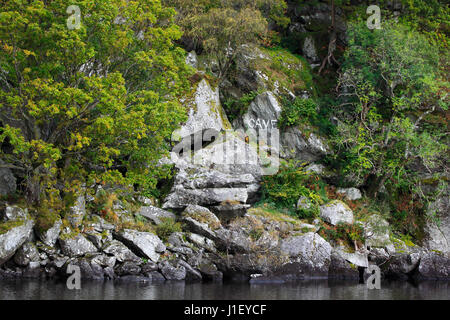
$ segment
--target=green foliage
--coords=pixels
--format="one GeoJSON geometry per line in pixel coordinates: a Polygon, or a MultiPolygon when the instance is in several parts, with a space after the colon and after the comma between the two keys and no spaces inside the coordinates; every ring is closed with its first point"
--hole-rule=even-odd
{"type": "Polygon", "coordinates": [[[283,102],[283,109],[280,117],[279,124],[280,127],[283,128],[291,126],[297,126],[301,124],[315,123],[318,118],[317,109],[317,105],[314,100],[310,98],[304,99],[300,97],[296,97],[293,101],[286,99],[283,102]]]}
{"type": "Polygon", "coordinates": [[[323,224],[319,230],[319,234],[327,240],[329,241],[332,240],[337,242],[342,241],[348,246],[353,247],[355,241],[359,243],[364,243],[365,241],[364,234],[364,230],[362,226],[358,223],[351,224],[345,223],[339,223],[335,226],[323,224]]]}
{"type": "MultiPolygon", "coordinates": [[[[228,73],[237,55],[241,53],[243,46],[257,43],[267,37],[268,22],[274,23],[286,28],[290,19],[284,14],[288,4],[283,0],[204,0],[200,1],[194,0],[166,0],[167,3],[175,7],[180,11],[176,19],[185,32],[185,36],[191,38],[197,46],[201,46],[210,58],[216,61],[219,74],[219,79],[223,79],[228,73]]],[[[275,39],[273,31],[269,38],[275,39]]]]}
{"type": "Polygon", "coordinates": [[[214,8],[203,14],[194,16],[193,18],[195,22],[192,30],[188,33],[201,42],[208,55],[216,61],[219,74],[219,79],[223,79],[227,74],[236,56],[242,51],[242,45],[246,45],[256,43],[259,35],[263,34],[267,27],[267,22],[262,16],[260,11],[254,8],[247,7],[237,10],[231,7],[224,8],[214,8]]]}
{"type": "Polygon", "coordinates": [[[168,168],[154,165],[162,155],[167,153],[169,146],[167,142],[172,132],[187,117],[177,98],[188,88],[189,69],[184,62],[184,52],[173,43],[182,36],[180,29],[173,23],[175,10],[161,6],[160,0],[143,0],[128,2],[117,0],[86,0],[70,2],[79,6],[82,14],[81,29],[67,29],[67,2],[62,0],[48,2],[36,1],[25,3],[19,0],[3,1],[0,16],[0,121],[0,143],[11,146],[12,151],[2,151],[1,158],[13,166],[24,182],[25,193],[30,202],[37,202],[46,198],[59,197],[59,191],[77,190],[83,182],[110,182],[136,186],[143,190],[153,190],[158,179],[169,174],[168,168]]]}
{"type": "Polygon", "coordinates": [[[261,71],[269,77],[269,81],[273,90],[276,86],[282,90],[287,89],[299,95],[305,91],[312,93],[314,93],[314,85],[312,79],[312,75],[310,67],[305,58],[295,54],[284,48],[278,47],[271,48],[260,48],[270,59],[256,59],[254,68],[261,71]]]}
{"type": "Polygon", "coordinates": [[[290,214],[297,215],[295,207],[300,196],[304,196],[311,200],[312,203],[316,205],[320,203],[320,198],[310,189],[306,187],[307,182],[309,181],[311,177],[309,173],[305,172],[297,162],[291,161],[286,163],[282,163],[279,171],[276,175],[266,176],[263,178],[262,187],[262,198],[264,202],[273,203],[276,208],[286,208],[290,214]]]}
{"type": "Polygon", "coordinates": [[[59,220],[60,219],[60,215],[56,212],[55,208],[47,208],[49,207],[44,205],[40,208],[37,216],[35,228],[41,232],[44,232],[54,226],[55,222],[59,220]]]}
{"type": "Polygon", "coordinates": [[[23,225],[26,222],[22,219],[18,219],[16,220],[12,220],[4,222],[0,222],[0,235],[4,234],[8,232],[12,229],[23,225]]]}
{"type": "Polygon", "coordinates": [[[223,105],[225,111],[230,122],[237,118],[244,115],[247,111],[249,106],[259,93],[258,91],[254,91],[244,95],[240,98],[239,99],[235,99],[231,98],[224,102],[223,105]]]}
{"type": "Polygon", "coordinates": [[[335,155],[346,162],[342,172],[355,180],[370,185],[370,192],[376,195],[382,186],[390,183],[395,188],[411,184],[413,172],[408,171],[407,165],[419,158],[425,166],[429,168],[439,165],[439,156],[443,154],[447,148],[443,140],[446,134],[440,129],[421,126],[426,115],[435,112],[447,110],[448,100],[446,93],[448,82],[441,80],[438,65],[439,58],[437,50],[422,35],[399,24],[385,22],[382,30],[370,30],[361,24],[351,26],[349,32],[349,47],[346,53],[339,82],[340,92],[339,100],[341,104],[336,110],[336,114],[341,121],[338,127],[339,134],[335,140],[337,148],[342,151],[335,155]]]}
{"type": "Polygon", "coordinates": [[[175,220],[170,218],[161,218],[161,224],[159,224],[156,228],[156,233],[162,240],[167,241],[167,240],[172,233],[177,232],[182,232],[181,224],[179,222],[175,222],[175,220]]]}

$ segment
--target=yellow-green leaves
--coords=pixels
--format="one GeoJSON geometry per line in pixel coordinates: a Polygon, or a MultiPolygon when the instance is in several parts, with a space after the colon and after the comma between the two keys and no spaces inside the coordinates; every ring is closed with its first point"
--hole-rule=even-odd
{"type": "Polygon", "coordinates": [[[171,133],[185,117],[185,111],[177,100],[188,86],[189,70],[184,61],[184,52],[173,43],[182,36],[180,28],[173,23],[175,11],[162,5],[160,0],[82,0],[69,3],[79,7],[81,13],[80,28],[71,30],[67,26],[67,0],[25,2],[20,0],[2,1],[0,19],[0,141],[12,147],[0,154],[3,160],[23,169],[24,186],[32,202],[57,195],[63,185],[68,189],[76,181],[94,180],[140,186],[151,190],[156,184],[157,179],[168,174],[168,170],[156,166],[157,160],[167,151],[171,133]]]}

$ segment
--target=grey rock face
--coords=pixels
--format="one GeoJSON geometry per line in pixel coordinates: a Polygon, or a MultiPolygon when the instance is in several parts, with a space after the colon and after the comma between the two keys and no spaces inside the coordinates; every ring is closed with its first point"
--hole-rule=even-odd
{"type": "Polygon", "coordinates": [[[162,223],[162,222],[161,218],[165,219],[164,218],[174,219],[177,217],[172,213],[171,212],[149,205],[151,206],[144,206],[139,209],[138,214],[143,216],[152,221],[156,224],[158,225],[162,223]]]}
{"type": "Polygon", "coordinates": [[[429,252],[422,255],[419,265],[414,276],[416,279],[435,280],[450,280],[450,258],[444,255],[434,252],[429,252]]]}
{"type": "Polygon", "coordinates": [[[187,121],[176,134],[180,137],[186,137],[206,129],[212,129],[219,131],[232,128],[228,120],[225,113],[221,107],[218,88],[214,91],[207,81],[203,79],[198,85],[194,98],[194,103],[190,107],[187,121]]]}
{"type": "Polygon", "coordinates": [[[196,281],[200,281],[202,280],[202,276],[200,272],[192,267],[186,262],[182,260],[179,260],[178,263],[179,265],[184,267],[186,270],[186,275],[185,277],[186,281],[194,282],[196,281]]]}
{"type": "Polygon", "coordinates": [[[56,244],[56,240],[57,241],[61,231],[62,221],[61,219],[58,219],[54,224],[52,227],[45,231],[35,230],[38,237],[43,243],[49,246],[53,246],[56,244]]]}
{"type": "Polygon", "coordinates": [[[343,202],[338,200],[334,200],[327,204],[320,206],[320,217],[330,224],[335,225],[339,223],[348,223],[353,224],[353,213],[351,209],[343,202]]]}
{"type": "Polygon", "coordinates": [[[206,208],[196,205],[189,205],[183,213],[183,220],[192,232],[200,234],[209,238],[214,238],[215,234],[214,230],[220,227],[220,220],[211,212],[206,208]]]}
{"type": "Polygon", "coordinates": [[[64,267],[63,274],[67,276],[67,271],[66,271],[69,265],[73,265],[78,266],[80,267],[81,277],[81,279],[92,280],[103,280],[105,276],[105,272],[104,272],[103,268],[94,262],[87,258],[81,258],[77,259],[72,259],[67,262],[64,267]]]}
{"type": "Polygon", "coordinates": [[[338,188],[336,191],[337,193],[345,195],[345,198],[349,200],[357,200],[362,198],[362,196],[360,190],[356,188],[352,187],[353,188],[338,188]]]}
{"type": "Polygon", "coordinates": [[[98,251],[96,247],[81,234],[77,234],[74,238],[67,238],[63,237],[63,240],[60,236],[59,243],[61,247],[62,252],[66,255],[70,257],[79,257],[89,253],[93,253],[98,251]]]}
{"type": "Polygon", "coordinates": [[[114,268],[115,265],[117,260],[115,256],[110,256],[103,254],[97,254],[92,257],[91,262],[95,263],[100,266],[105,268],[107,267],[114,268]]]}
{"type": "Polygon", "coordinates": [[[281,252],[289,257],[290,262],[281,267],[278,273],[287,274],[293,277],[298,278],[313,276],[327,276],[329,267],[330,265],[332,248],[330,244],[317,234],[312,232],[309,232],[304,235],[293,237],[286,239],[281,242],[281,252]]]}
{"type": "Polygon", "coordinates": [[[245,130],[252,129],[258,130],[262,129],[270,131],[274,128],[277,128],[277,122],[282,110],[277,100],[272,92],[268,91],[258,95],[253,102],[249,105],[248,110],[242,117],[242,119],[237,119],[234,123],[235,128],[241,128],[245,130]]]}
{"type": "Polygon", "coordinates": [[[28,216],[28,211],[27,209],[23,209],[17,206],[6,206],[3,212],[2,213],[2,220],[5,221],[14,221],[20,219],[26,219],[28,216]]]}
{"type": "Polygon", "coordinates": [[[281,156],[284,158],[293,159],[297,159],[305,161],[309,161],[313,162],[318,160],[328,153],[328,148],[325,144],[320,138],[313,134],[311,134],[306,140],[299,128],[293,127],[289,127],[281,133],[280,142],[281,140],[282,149],[281,156]]]}
{"type": "MultiPolygon", "coordinates": [[[[16,191],[17,186],[16,185],[16,179],[13,174],[11,170],[7,168],[0,168],[0,196],[6,196],[12,194],[16,191]]],[[[4,162],[0,160],[0,165],[4,165],[5,163],[4,162]]]]}
{"type": "Polygon", "coordinates": [[[185,267],[181,265],[176,262],[174,267],[171,263],[167,261],[163,261],[165,262],[160,263],[159,267],[161,271],[161,272],[167,280],[178,280],[176,281],[184,280],[186,277],[187,272],[185,267]]]}
{"type": "Polygon", "coordinates": [[[356,266],[361,267],[368,268],[369,266],[368,259],[368,255],[364,253],[356,252],[347,252],[344,248],[338,247],[334,249],[334,253],[338,255],[342,258],[356,266]]]}
{"type": "Polygon", "coordinates": [[[128,229],[126,229],[114,234],[114,237],[123,243],[133,251],[137,253],[141,256],[149,259],[154,262],[158,262],[160,255],[157,253],[161,253],[167,250],[165,246],[159,238],[159,237],[154,234],[128,229]]]}
{"type": "Polygon", "coordinates": [[[116,267],[116,272],[119,276],[132,275],[139,275],[141,271],[141,268],[135,263],[134,263],[130,261],[127,261],[123,263],[117,268],[116,267]]]}
{"type": "Polygon", "coordinates": [[[247,189],[243,188],[219,188],[197,189],[186,189],[181,186],[175,186],[171,192],[172,192],[166,199],[163,208],[183,208],[190,204],[207,205],[212,205],[226,201],[234,201],[244,203],[247,201],[248,197],[247,189]]]}
{"type": "Polygon", "coordinates": [[[329,270],[329,275],[331,278],[342,279],[348,279],[359,280],[359,272],[355,265],[353,266],[347,261],[338,254],[334,252],[332,252],[329,270]]]}
{"type": "Polygon", "coordinates": [[[221,204],[216,206],[212,206],[211,209],[218,216],[219,216],[224,223],[228,223],[231,220],[237,217],[243,217],[247,212],[247,211],[251,206],[247,204],[225,202],[221,204]]]}
{"type": "Polygon", "coordinates": [[[217,216],[212,213],[209,209],[198,205],[188,205],[181,215],[184,217],[190,217],[199,221],[199,222],[206,223],[209,227],[213,229],[217,229],[220,225],[220,221],[217,216]]]}
{"type": "Polygon", "coordinates": [[[142,260],[136,255],[122,243],[121,242],[116,240],[112,240],[103,247],[102,251],[107,254],[113,256],[118,260],[116,261],[123,262],[127,261],[138,262],[142,260]]]}
{"type": "Polygon", "coordinates": [[[34,244],[30,242],[26,242],[26,243],[22,245],[23,246],[19,248],[14,256],[14,262],[19,265],[23,267],[29,266],[30,262],[39,262],[40,260],[39,252],[34,244]]]}
{"type": "Polygon", "coordinates": [[[20,224],[18,224],[10,228],[6,233],[0,234],[0,265],[4,264],[7,261],[15,254],[16,250],[20,248],[30,236],[32,232],[34,224],[34,220],[29,219],[20,224]]]}
{"type": "Polygon", "coordinates": [[[409,274],[416,269],[420,262],[423,254],[420,252],[415,252],[413,253],[398,253],[391,256],[387,263],[385,268],[387,269],[385,272],[388,277],[403,279],[407,279],[409,274]]]}
{"type": "Polygon", "coordinates": [[[188,236],[189,240],[193,243],[202,248],[211,252],[215,252],[217,251],[216,248],[214,241],[212,241],[212,240],[195,233],[189,233],[188,236]]]}

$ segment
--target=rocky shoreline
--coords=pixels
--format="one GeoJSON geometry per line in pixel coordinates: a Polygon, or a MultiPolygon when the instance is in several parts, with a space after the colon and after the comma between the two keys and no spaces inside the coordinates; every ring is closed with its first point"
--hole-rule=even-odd
{"type": "MultiPolygon", "coordinates": [[[[450,280],[450,258],[445,254],[415,246],[409,246],[400,240],[388,241],[381,245],[374,242],[386,239],[386,234],[376,233],[370,245],[357,252],[353,252],[328,242],[317,233],[318,227],[286,216],[272,215],[260,208],[250,209],[244,216],[239,217],[224,225],[217,216],[208,209],[197,205],[189,205],[176,219],[182,221],[186,229],[182,232],[172,233],[165,243],[153,233],[127,229],[116,231],[113,225],[98,216],[93,217],[89,230],[75,235],[67,234],[59,221],[45,233],[37,232],[33,220],[26,211],[14,206],[6,206],[2,220],[14,226],[7,232],[0,235],[0,278],[68,278],[67,265],[76,265],[80,267],[82,279],[156,282],[171,281],[218,281],[281,282],[306,279],[331,278],[359,280],[367,276],[366,269],[370,264],[380,265],[383,278],[406,280],[450,280]]],[[[158,222],[163,215],[170,216],[174,214],[152,206],[143,206],[139,212],[144,213],[147,219],[158,222]]],[[[338,211],[342,203],[336,202],[334,206],[323,207],[321,218],[330,217],[339,220],[353,213],[338,211]]],[[[364,223],[365,233],[373,232],[369,223],[364,223]]],[[[85,214],[83,208],[77,211],[85,214]]]]}

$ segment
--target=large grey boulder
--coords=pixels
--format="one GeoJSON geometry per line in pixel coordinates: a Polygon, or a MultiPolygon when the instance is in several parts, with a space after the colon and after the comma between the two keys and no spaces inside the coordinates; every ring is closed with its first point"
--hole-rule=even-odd
{"type": "Polygon", "coordinates": [[[91,261],[92,262],[102,267],[105,267],[114,268],[115,265],[117,260],[115,256],[107,256],[109,255],[99,253],[92,256],[91,261]]]}
{"type": "Polygon", "coordinates": [[[194,153],[192,159],[192,163],[204,168],[213,169],[224,173],[236,175],[252,174],[258,181],[262,174],[267,174],[267,169],[261,165],[267,166],[267,163],[262,163],[261,156],[262,152],[258,152],[256,141],[250,140],[246,143],[246,132],[228,130],[221,134],[210,144],[194,153]]]}
{"type": "Polygon", "coordinates": [[[325,221],[333,225],[337,225],[339,223],[346,223],[353,224],[353,213],[351,209],[347,205],[341,201],[337,200],[333,200],[327,204],[320,206],[320,217],[325,221]]]}
{"type": "Polygon", "coordinates": [[[0,160],[0,196],[5,196],[13,194],[16,190],[17,186],[16,185],[16,179],[12,172],[9,168],[2,168],[1,166],[5,164],[4,162],[0,160]]]}
{"type": "Polygon", "coordinates": [[[52,227],[51,227],[47,230],[40,230],[39,228],[35,228],[35,230],[36,234],[41,241],[45,244],[49,246],[54,246],[56,243],[60,234],[62,225],[62,221],[63,220],[60,219],[56,220],[52,227]]]}
{"type": "Polygon", "coordinates": [[[79,257],[89,253],[94,253],[98,251],[96,247],[81,234],[78,234],[73,237],[72,235],[64,234],[59,238],[59,243],[61,247],[62,252],[67,256],[72,257],[79,257]]]}
{"type": "Polygon", "coordinates": [[[310,232],[303,235],[292,237],[285,239],[281,242],[281,253],[289,256],[290,262],[282,266],[278,272],[284,274],[289,275],[293,278],[314,277],[320,277],[327,276],[330,264],[332,248],[329,243],[317,234],[313,232],[310,232]]]}
{"type": "Polygon", "coordinates": [[[417,269],[423,255],[421,251],[417,250],[416,252],[405,253],[407,252],[396,253],[390,256],[383,268],[385,271],[386,276],[398,279],[402,279],[406,280],[408,278],[410,273],[417,269]]]}
{"type": "Polygon", "coordinates": [[[336,193],[344,195],[347,200],[357,200],[362,198],[362,196],[360,190],[356,188],[352,187],[350,188],[338,188],[336,191],[336,193]]]}
{"type": "Polygon", "coordinates": [[[175,214],[172,213],[154,206],[148,205],[150,206],[145,206],[141,207],[137,213],[138,214],[150,220],[154,223],[158,225],[162,223],[164,219],[174,219],[176,218],[175,214]]]}
{"type": "Polygon", "coordinates": [[[166,247],[157,235],[147,232],[142,232],[134,230],[129,229],[125,229],[121,231],[113,234],[115,238],[123,243],[134,252],[141,256],[149,259],[157,263],[160,257],[159,253],[165,252],[166,247]]]}
{"type": "Polygon", "coordinates": [[[16,250],[20,248],[25,242],[31,236],[34,224],[34,221],[30,219],[24,221],[19,220],[15,221],[10,221],[3,223],[1,227],[7,231],[1,234],[0,235],[0,265],[4,264],[7,261],[15,254],[16,250]]]}
{"type": "Polygon", "coordinates": [[[107,243],[106,243],[102,249],[103,252],[114,257],[120,262],[131,261],[136,263],[141,261],[141,259],[136,255],[126,246],[124,244],[117,240],[113,240],[107,243]]]}
{"type": "Polygon", "coordinates": [[[141,271],[141,268],[135,263],[130,261],[126,261],[120,265],[115,269],[117,275],[121,276],[132,275],[139,275],[141,271]]]}

